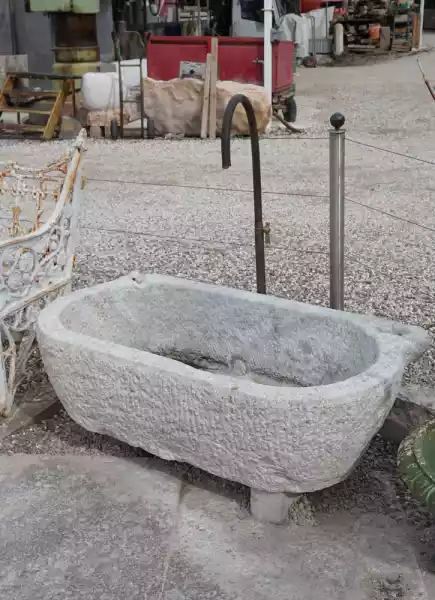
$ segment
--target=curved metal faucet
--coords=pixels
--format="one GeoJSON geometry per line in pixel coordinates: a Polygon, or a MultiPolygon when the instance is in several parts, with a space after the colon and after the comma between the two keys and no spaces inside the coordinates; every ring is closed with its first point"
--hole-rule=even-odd
{"type": "Polygon", "coordinates": [[[255,244],[256,266],[257,292],[266,295],[265,258],[264,241],[268,242],[270,230],[269,224],[263,225],[262,206],[261,173],[259,139],[256,119],[254,110],[251,101],[244,94],[237,94],[230,99],[224,113],[221,136],[222,169],[228,169],[231,165],[231,130],[233,115],[238,104],[242,104],[245,110],[247,116],[251,141],[251,146],[253,177],[254,215],[255,221],[255,244]]]}

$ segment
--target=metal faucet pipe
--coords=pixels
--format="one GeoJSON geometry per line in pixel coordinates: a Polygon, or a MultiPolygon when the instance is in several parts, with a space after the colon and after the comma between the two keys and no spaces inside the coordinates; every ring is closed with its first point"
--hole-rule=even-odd
{"type": "Polygon", "coordinates": [[[259,141],[257,125],[255,114],[251,101],[244,94],[237,94],[230,99],[224,113],[221,136],[222,169],[228,169],[231,165],[231,130],[233,115],[237,106],[241,103],[245,110],[248,120],[251,143],[251,148],[253,175],[253,188],[255,231],[255,247],[257,291],[259,293],[266,294],[265,260],[264,237],[266,234],[268,240],[270,229],[267,223],[265,228],[263,224],[262,207],[261,172],[259,141]]]}

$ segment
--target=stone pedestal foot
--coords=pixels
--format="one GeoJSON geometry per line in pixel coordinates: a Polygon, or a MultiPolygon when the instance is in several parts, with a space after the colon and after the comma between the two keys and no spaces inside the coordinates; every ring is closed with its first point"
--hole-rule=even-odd
{"type": "Polygon", "coordinates": [[[289,494],[277,492],[267,492],[251,489],[250,503],[251,513],[256,520],[278,524],[285,523],[288,519],[289,507],[300,498],[301,494],[289,494]]]}

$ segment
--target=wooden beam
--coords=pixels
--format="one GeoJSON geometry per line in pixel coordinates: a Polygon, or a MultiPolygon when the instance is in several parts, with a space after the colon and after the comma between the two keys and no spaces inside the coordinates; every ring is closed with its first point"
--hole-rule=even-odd
{"type": "Polygon", "coordinates": [[[218,73],[218,38],[212,38],[211,43],[211,60],[210,83],[210,100],[209,123],[209,133],[210,139],[215,140],[216,138],[216,116],[217,105],[216,88],[218,73]]]}
{"type": "Polygon", "coordinates": [[[209,52],[207,55],[205,73],[203,95],[203,101],[201,121],[201,138],[204,139],[207,137],[209,117],[210,84],[211,64],[211,55],[209,52]]]}
{"type": "Polygon", "coordinates": [[[62,85],[62,89],[58,93],[48,120],[43,133],[42,138],[44,140],[51,140],[53,137],[56,130],[59,126],[66,98],[69,92],[69,83],[64,81],[62,85]]]}
{"type": "Polygon", "coordinates": [[[14,87],[14,83],[12,78],[8,77],[7,77],[4,83],[3,88],[0,93],[0,117],[1,115],[3,107],[4,109],[8,108],[8,105],[6,99],[6,95],[10,94],[14,87]]]}
{"type": "Polygon", "coordinates": [[[420,48],[420,21],[421,15],[413,15],[412,28],[412,47],[418,49],[420,48]]]}

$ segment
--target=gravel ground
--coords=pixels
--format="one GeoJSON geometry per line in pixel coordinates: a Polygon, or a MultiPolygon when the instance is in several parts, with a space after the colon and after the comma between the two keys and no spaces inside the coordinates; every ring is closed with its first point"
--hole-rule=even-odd
{"type": "MultiPolygon", "coordinates": [[[[433,258],[435,251],[435,216],[431,200],[435,187],[435,106],[423,83],[413,56],[394,61],[361,67],[301,69],[296,82],[300,121],[308,127],[304,136],[281,135],[261,140],[264,214],[272,229],[272,242],[266,254],[268,292],[272,294],[322,305],[328,304],[328,118],[338,109],[346,115],[348,137],[361,143],[348,141],[346,151],[347,212],[346,217],[346,308],[353,311],[373,313],[428,327],[435,323],[433,258]],[[418,157],[434,163],[428,164],[362,145],[363,143],[418,157]]],[[[219,142],[192,140],[117,141],[90,140],[85,162],[87,181],[82,220],[82,236],[74,284],[77,288],[117,277],[132,270],[164,273],[254,290],[255,277],[251,159],[248,140],[233,140],[233,167],[227,171],[221,170],[219,142]]],[[[20,434],[14,444],[7,442],[2,451],[60,451],[56,444],[71,435],[71,424],[63,415],[52,422],[49,436],[37,425],[38,435],[20,434]]],[[[34,165],[45,163],[67,147],[67,142],[40,143],[17,141],[0,141],[0,160],[17,159],[34,165]]],[[[431,386],[435,385],[434,348],[405,375],[412,382],[431,386]]],[[[424,54],[421,59],[429,78],[435,79],[434,54],[424,54]]],[[[87,450],[90,442],[82,429],[73,445],[87,450]]]]}
{"type": "MultiPolygon", "coordinates": [[[[77,288],[114,278],[134,270],[170,274],[254,290],[255,280],[250,154],[248,140],[233,140],[233,167],[228,171],[221,171],[219,143],[195,141],[90,141],[85,161],[88,180],[82,220],[82,235],[74,284],[77,288]]],[[[301,70],[296,82],[300,119],[308,128],[303,136],[277,136],[261,140],[264,214],[272,229],[272,241],[266,255],[268,291],[272,294],[321,305],[328,304],[328,120],[331,113],[340,109],[347,117],[348,137],[363,143],[435,162],[435,106],[423,83],[413,57],[370,66],[301,70]]],[[[348,141],[346,152],[347,211],[346,216],[346,309],[372,313],[427,327],[435,323],[434,291],[435,219],[432,198],[435,187],[435,165],[419,162],[348,141]]],[[[342,484],[312,496],[294,509],[294,520],[315,525],[324,513],[346,510],[387,513],[408,528],[411,541],[423,567],[434,549],[435,525],[430,516],[409,497],[396,471],[396,447],[376,437],[356,471],[342,484]]],[[[11,436],[0,444],[0,453],[101,454],[135,457],[147,454],[105,436],[86,432],[63,412],[11,436]]],[[[14,159],[39,165],[58,155],[68,144],[0,141],[0,160],[14,159]]],[[[185,480],[237,498],[244,511],[248,495],[245,487],[225,482],[186,465],[169,464],[168,469],[185,480]]],[[[405,375],[412,382],[435,387],[435,347],[405,375]]],[[[421,56],[428,77],[435,80],[433,55],[421,56]]],[[[33,363],[37,391],[40,378],[37,361],[33,363]]]]}

